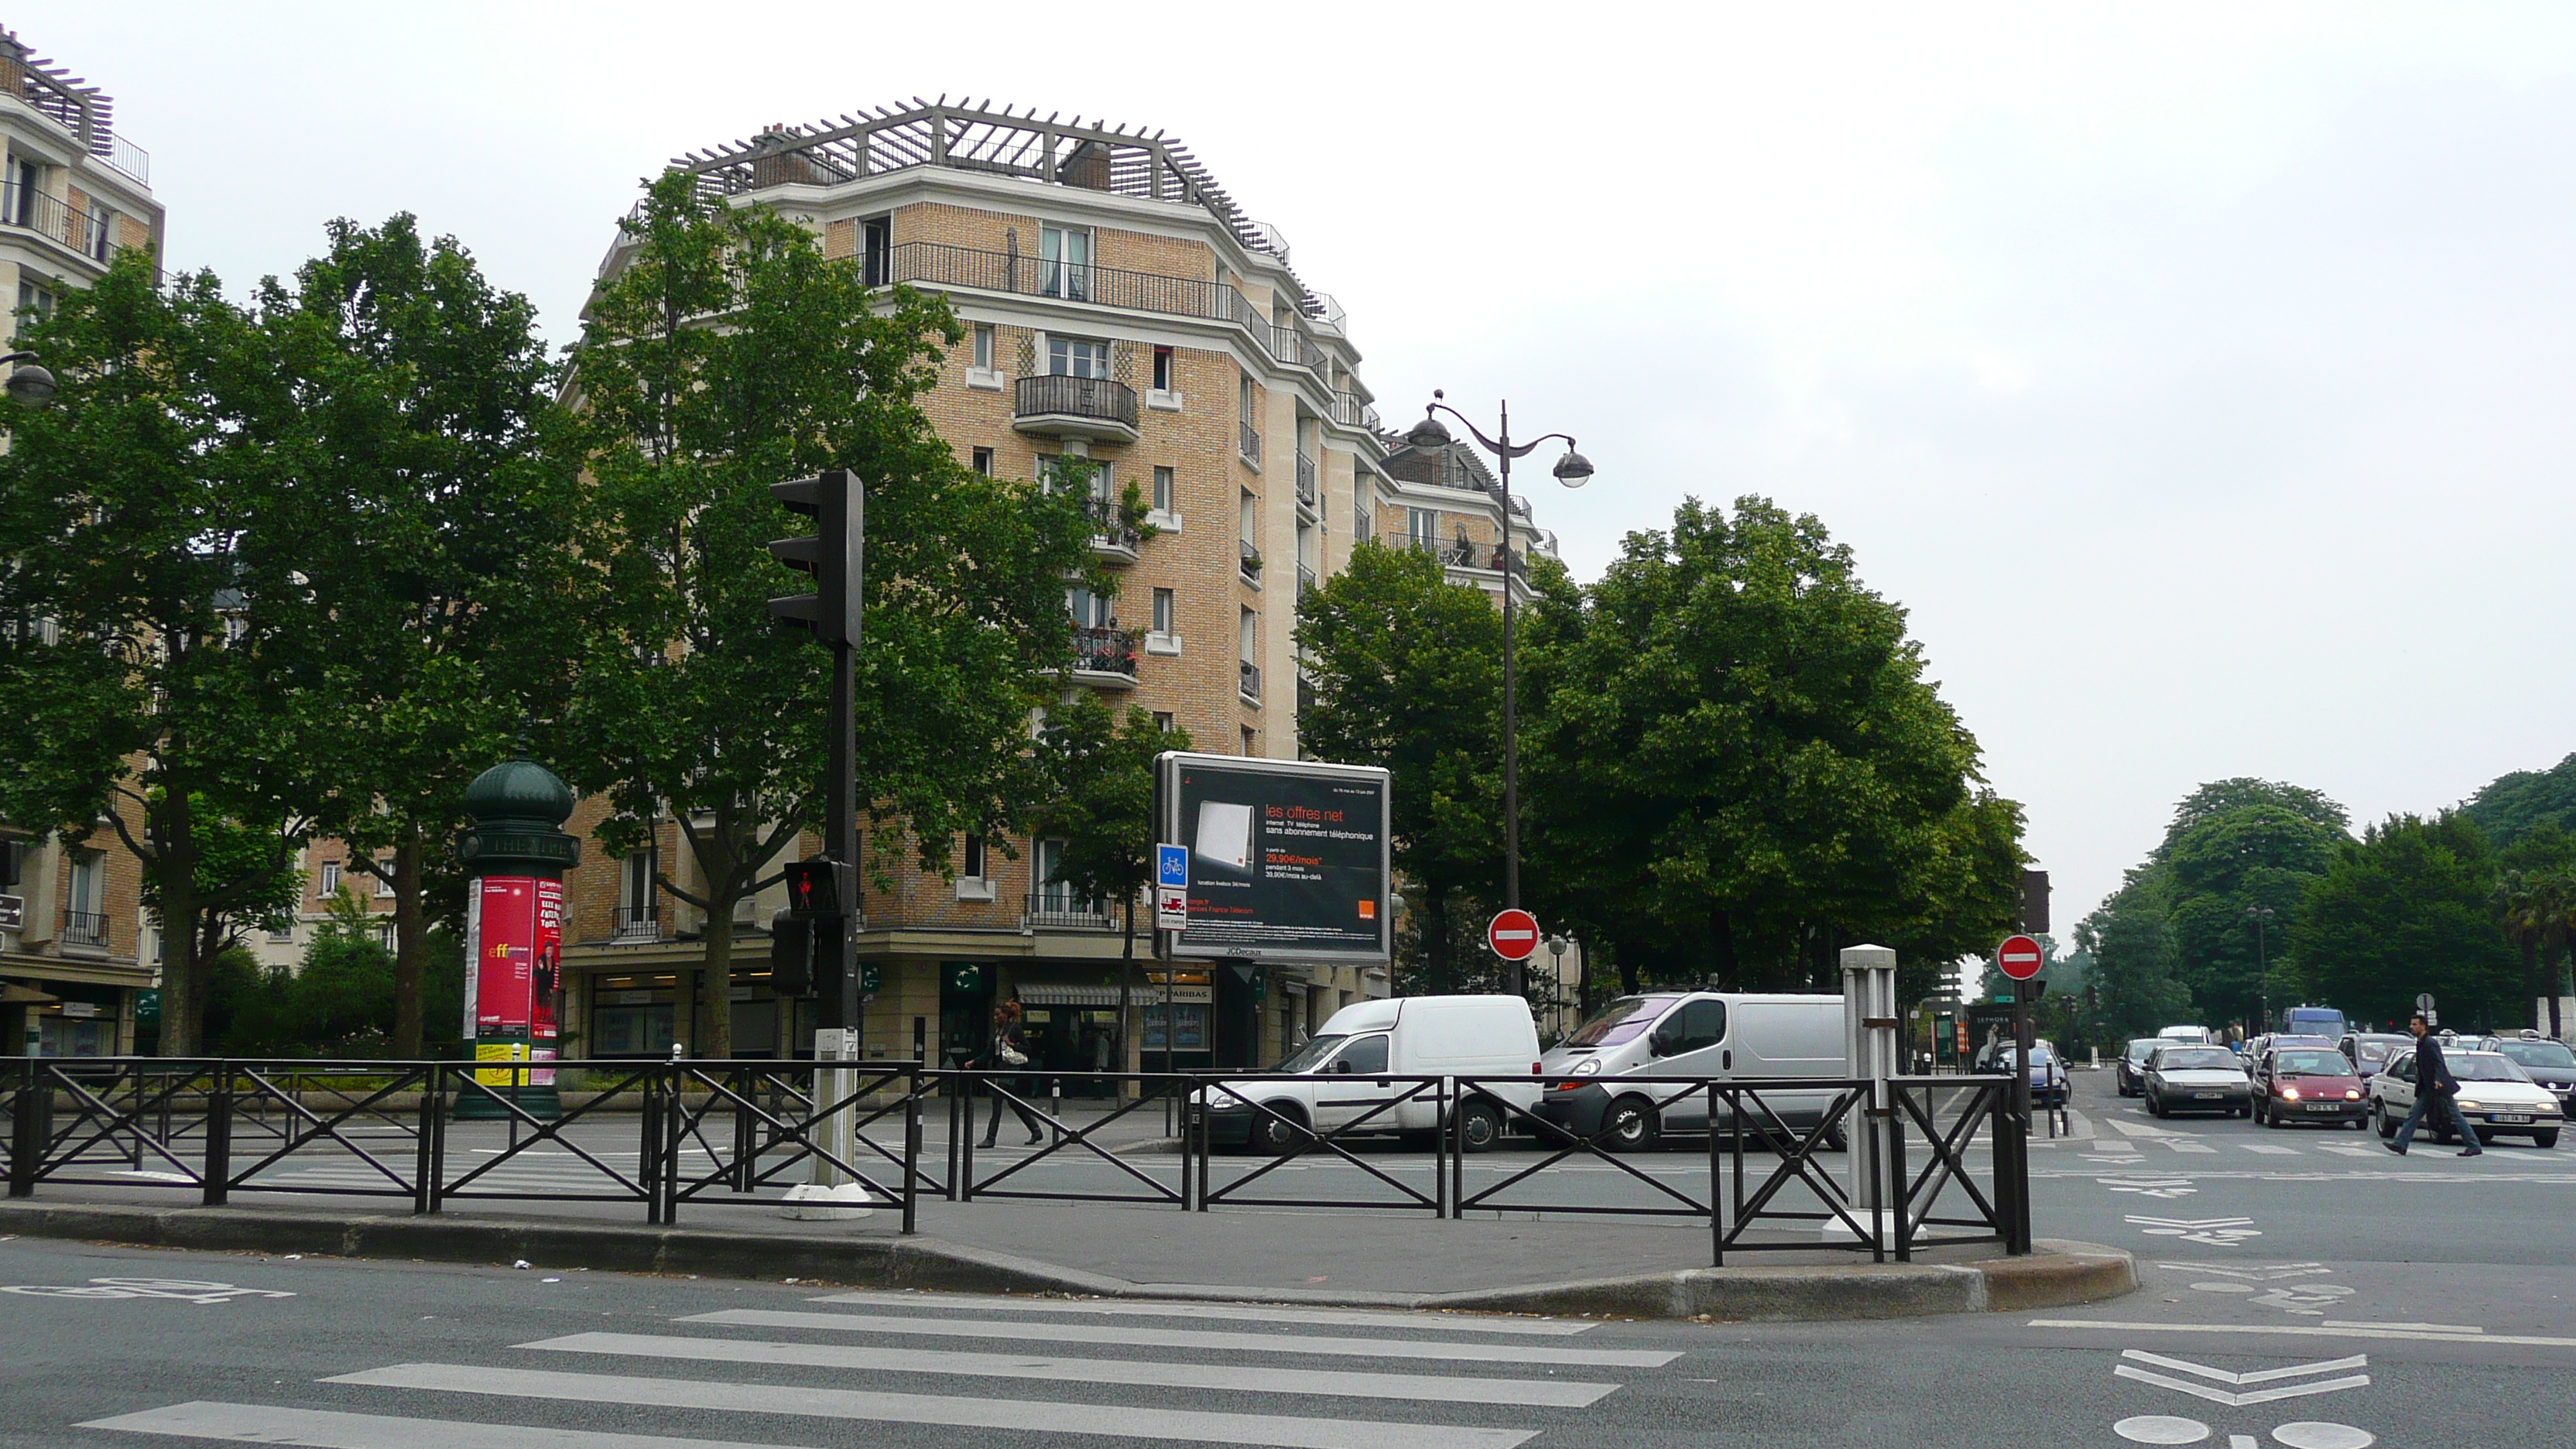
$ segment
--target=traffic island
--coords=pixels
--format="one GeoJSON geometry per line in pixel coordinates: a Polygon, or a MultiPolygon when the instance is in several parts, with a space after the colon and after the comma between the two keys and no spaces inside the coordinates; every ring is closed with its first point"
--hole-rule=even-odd
{"type": "MultiPolygon", "coordinates": [[[[779,1220],[687,1227],[450,1212],[434,1216],[336,1213],[265,1207],[172,1208],[127,1202],[60,1203],[0,1201],[0,1233],[174,1249],[502,1265],[523,1261],[554,1268],[805,1281],[856,1287],[1654,1319],[1757,1321],[1870,1319],[2063,1307],[2120,1296],[2137,1287],[2133,1257],[2092,1244],[2042,1240],[2033,1255],[1896,1264],[1834,1262],[1685,1269],[1615,1278],[1523,1284],[1493,1282],[1461,1291],[1395,1291],[1196,1281],[1148,1281],[1051,1262],[995,1244],[851,1229],[829,1232],[779,1220]]],[[[1387,1281],[1349,1259],[1353,1222],[1323,1214],[1261,1214],[1261,1232],[1312,1234],[1316,1265],[1331,1263],[1355,1282],[1387,1281]]],[[[1170,1261],[1175,1277],[1222,1278],[1223,1260],[1170,1261]]],[[[957,1214],[941,1226],[969,1230],[973,1220],[957,1214]]],[[[1490,1225],[1418,1225],[1431,1232],[1490,1225]]]]}

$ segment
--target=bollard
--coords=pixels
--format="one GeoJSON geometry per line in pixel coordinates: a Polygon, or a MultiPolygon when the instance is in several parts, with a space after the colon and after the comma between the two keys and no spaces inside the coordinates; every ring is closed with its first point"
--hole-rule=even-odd
{"type": "Polygon", "coordinates": [[[15,1199],[31,1196],[40,1177],[51,1135],[52,1088],[40,1059],[30,1055],[20,1069],[21,1083],[14,1116],[8,1194],[15,1199]]]}
{"type": "Polygon", "coordinates": [[[1899,1022],[1896,1001],[1897,953],[1880,945],[1856,945],[1839,952],[1844,997],[1847,1075],[1869,1084],[1847,1131],[1850,1202],[1870,1212],[1873,1236],[1884,1247],[1884,1215],[1892,1199],[1888,1143],[1892,1102],[1889,1083],[1900,1067],[1899,1022]]]}
{"type": "Polygon", "coordinates": [[[201,1178],[203,1206],[224,1206],[228,1199],[229,1177],[229,1153],[234,1107],[230,1069],[220,1063],[216,1069],[214,1090],[209,1098],[205,1128],[205,1147],[201,1178]]]}

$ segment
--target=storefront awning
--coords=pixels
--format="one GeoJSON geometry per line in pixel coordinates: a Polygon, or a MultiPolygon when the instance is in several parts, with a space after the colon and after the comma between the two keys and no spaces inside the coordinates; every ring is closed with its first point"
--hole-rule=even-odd
{"type": "Polygon", "coordinates": [[[1114,986],[1029,983],[1016,987],[1017,998],[1025,1005],[1036,1006],[1115,1007],[1119,1004],[1120,989],[1114,986]]]}

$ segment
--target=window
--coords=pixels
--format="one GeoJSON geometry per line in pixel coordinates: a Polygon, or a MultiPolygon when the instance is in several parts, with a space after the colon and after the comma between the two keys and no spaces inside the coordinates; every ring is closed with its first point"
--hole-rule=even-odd
{"type": "Polygon", "coordinates": [[[1110,595],[1097,593],[1078,585],[1067,588],[1066,595],[1069,615],[1077,627],[1109,627],[1115,625],[1114,600],[1110,595]]]}
{"type": "Polygon", "coordinates": [[[1110,345],[1107,341],[1049,336],[1048,341],[1048,371],[1052,375],[1092,378],[1110,377],[1110,345]]]}
{"type": "Polygon", "coordinates": [[[1112,467],[1107,461],[1083,458],[1070,459],[1059,455],[1039,455],[1036,460],[1038,479],[1049,491],[1070,491],[1070,476],[1079,468],[1087,468],[1089,476],[1087,491],[1092,498],[1105,502],[1113,498],[1112,467]]]}
{"type": "Polygon", "coordinates": [[[1248,426],[1252,423],[1255,410],[1254,387],[1250,374],[1244,374],[1239,379],[1239,410],[1242,421],[1248,426]]]}
{"type": "Polygon", "coordinates": [[[1256,663],[1257,625],[1258,617],[1254,610],[1247,607],[1240,610],[1239,625],[1240,660],[1246,664],[1256,663]]]}
{"type": "Polygon", "coordinates": [[[1246,726],[1241,729],[1241,754],[1246,757],[1256,756],[1255,732],[1253,728],[1246,726]]]}
{"type": "Polygon", "coordinates": [[[65,901],[63,935],[67,944],[98,947],[107,943],[106,920],[104,914],[104,856],[95,851],[80,851],[71,854],[68,887],[65,901]]]}
{"type": "Polygon", "coordinates": [[[864,285],[874,287],[888,285],[891,274],[891,218],[874,218],[861,222],[864,285]]]}
{"type": "Polygon", "coordinates": [[[375,895],[379,898],[390,898],[395,894],[392,878],[394,867],[392,860],[388,858],[378,858],[374,862],[375,895]]]}
{"type": "Polygon", "coordinates": [[[341,864],[337,862],[326,862],[320,866],[317,894],[326,898],[336,894],[340,888],[341,864]]]}
{"type": "Polygon", "coordinates": [[[617,940],[658,939],[658,924],[653,892],[654,884],[653,854],[649,849],[631,853],[624,857],[619,866],[619,895],[614,914],[612,937],[617,940]]]}
{"type": "Polygon", "coordinates": [[[1388,1068],[1388,1037],[1383,1034],[1372,1034],[1355,1038],[1343,1046],[1337,1057],[1335,1071],[1346,1070],[1353,1074],[1366,1075],[1383,1072],[1388,1068]]]}
{"type": "Polygon", "coordinates": [[[1042,295],[1088,301],[1091,292],[1092,234],[1088,228],[1048,227],[1041,228],[1042,295]]]}
{"type": "Polygon", "coordinates": [[[1159,732],[1170,733],[1176,728],[1176,718],[1174,712],[1164,711],[1155,711],[1152,716],[1155,725],[1159,732]]]}
{"type": "Polygon", "coordinates": [[[978,834],[969,834],[964,838],[963,863],[963,876],[980,879],[987,875],[986,839],[978,834]]]}
{"type": "Polygon", "coordinates": [[[994,324],[978,323],[973,328],[973,367],[988,371],[994,369],[995,339],[994,324]]]}
{"type": "Polygon", "coordinates": [[[295,928],[291,922],[286,924],[269,926],[267,937],[272,944],[291,944],[295,938],[295,928]]]}
{"type": "Polygon", "coordinates": [[[1173,467],[1158,466],[1153,469],[1153,484],[1152,507],[1155,511],[1167,514],[1175,511],[1176,481],[1173,467]]]}
{"type": "Polygon", "coordinates": [[[37,164],[19,158],[9,172],[9,185],[13,194],[8,200],[8,210],[11,222],[22,227],[34,226],[38,194],[40,190],[41,172],[37,164]]]}
{"type": "Polygon", "coordinates": [[[974,472],[985,477],[993,476],[995,464],[994,449],[987,447],[977,447],[972,450],[972,467],[974,472]]]}
{"type": "Polygon", "coordinates": [[[1042,913],[1069,914],[1102,914],[1101,903],[1079,900],[1073,887],[1059,878],[1062,870],[1065,846],[1061,840],[1033,840],[1032,878],[1038,883],[1033,895],[1033,910],[1042,913]]]}
{"type": "Polygon", "coordinates": [[[1257,496],[1248,489],[1241,493],[1239,501],[1239,535],[1242,542],[1247,545],[1253,544],[1257,531],[1257,496]]]}
{"type": "Polygon", "coordinates": [[[1152,592],[1152,629],[1154,633],[1167,636],[1175,633],[1175,590],[1170,588],[1155,588],[1152,592]]]}
{"type": "Polygon", "coordinates": [[[1152,388],[1159,391],[1169,391],[1173,388],[1174,354],[1171,347],[1156,347],[1153,356],[1152,388]]]}

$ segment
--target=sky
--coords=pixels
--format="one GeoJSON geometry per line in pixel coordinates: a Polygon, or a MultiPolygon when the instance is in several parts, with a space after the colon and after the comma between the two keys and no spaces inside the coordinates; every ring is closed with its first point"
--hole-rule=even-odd
{"type": "Polygon", "coordinates": [[[1441,389],[1474,414],[1507,399],[1523,432],[1570,431],[1600,471],[1580,496],[1536,476],[1538,515],[1586,580],[1684,500],[1761,496],[1824,520],[1872,587],[1905,606],[1934,678],[1982,745],[1989,782],[2028,809],[2028,848],[2053,875],[2061,936],[2156,843],[2175,803],[2201,781],[2248,774],[2321,788],[2363,821],[2455,803],[2503,771],[2546,767],[2576,749],[2576,490],[2568,486],[2576,436],[2576,6],[2498,4],[1300,5],[1292,11],[974,6],[559,4],[83,4],[0,20],[117,99],[117,130],[150,151],[175,266],[211,268],[237,289],[319,251],[327,219],[414,212],[536,302],[559,343],[639,181],[677,153],[913,96],[991,99],[1181,136],[1246,209],[1287,234],[1299,274],[1346,306],[1366,381],[1395,420],[1441,389]]]}

